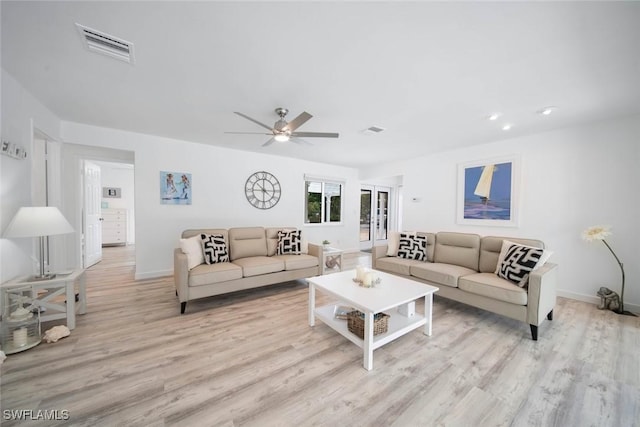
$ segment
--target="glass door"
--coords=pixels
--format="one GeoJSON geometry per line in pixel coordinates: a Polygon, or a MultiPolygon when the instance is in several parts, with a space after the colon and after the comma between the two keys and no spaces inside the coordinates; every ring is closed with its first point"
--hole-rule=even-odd
{"type": "Polygon", "coordinates": [[[360,239],[360,250],[366,250],[371,249],[374,245],[386,242],[388,234],[389,224],[389,214],[391,190],[389,187],[382,187],[366,185],[361,185],[361,192],[360,221],[359,235],[360,239]]]}

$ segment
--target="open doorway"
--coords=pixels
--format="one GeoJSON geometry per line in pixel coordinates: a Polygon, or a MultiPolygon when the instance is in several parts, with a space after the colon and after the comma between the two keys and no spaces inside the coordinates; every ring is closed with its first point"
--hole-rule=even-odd
{"type": "MultiPolygon", "coordinates": [[[[113,163],[127,165],[130,175],[134,176],[135,153],[131,151],[69,143],[63,143],[61,147],[61,178],[60,185],[63,190],[63,213],[77,232],[66,236],[67,241],[65,243],[66,251],[65,256],[71,266],[75,268],[88,268],[85,261],[86,227],[85,173],[84,169],[85,161],[98,165],[103,163],[108,164],[113,163]]],[[[132,212],[130,223],[133,228],[133,214],[134,203],[133,201],[134,181],[132,177],[127,183],[122,185],[123,190],[128,189],[131,193],[130,203],[132,212]]],[[[112,185],[102,180],[106,169],[101,167],[100,183],[96,185],[100,192],[95,198],[100,204],[100,214],[102,214],[102,185],[112,185]]],[[[133,244],[135,240],[135,230],[131,229],[128,243],[133,244]]],[[[97,242],[102,246],[102,236],[97,242]]]]}
{"type": "Polygon", "coordinates": [[[83,256],[85,268],[94,265],[102,260],[102,248],[108,246],[119,246],[124,247],[135,244],[134,164],[84,159],[84,194],[83,219],[85,236],[83,256]]]}

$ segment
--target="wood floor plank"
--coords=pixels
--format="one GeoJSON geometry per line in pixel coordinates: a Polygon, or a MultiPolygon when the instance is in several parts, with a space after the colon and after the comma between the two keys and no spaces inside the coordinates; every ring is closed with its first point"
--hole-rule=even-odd
{"type": "MultiPolygon", "coordinates": [[[[134,246],[105,248],[103,260],[87,271],[88,313],[77,317],[77,326],[70,336],[54,344],[44,344],[11,356],[1,365],[0,402],[3,410],[69,410],[70,420],[50,420],[45,425],[120,426],[392,426],[636,426],[640,425],[640,320],[599,310],[593,305],[559,297],[553,321],[541,324],[539,341],[531,341],[528,325],[439,297],[435,297],[433,335],[428,338],[418,329],[374,351],[374,370],[362,369],[362,350],[320,322],[309,328],[307,316],[308,288],[303,280],[189,302],[186,314],[180,315],[172,277],[135,281],[134,246]]],[[[345,255],[345,268],[371,263],[367,253],[345,255]]],[[[43,421],[2,419],[2,426],[41,426],[43,421]]],[[[333,300],[318,292],[318,302],[327,304],[333,300]]],[[[64,321],[43,323],[44,330],[64,321]]],[[[415,310],[422,311],[423,303],[419,301],[415,310]]]]}

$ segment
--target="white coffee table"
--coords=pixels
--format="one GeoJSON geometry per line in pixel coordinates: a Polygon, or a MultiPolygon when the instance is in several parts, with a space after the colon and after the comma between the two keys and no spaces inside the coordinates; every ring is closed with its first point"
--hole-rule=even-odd
{"type": "Polygon", "coordinates": [[[409,332],[422,326],[424,327],[424,334],[430,336],[432,332],[432,311],[433,295],[439,288],[412,280],[377,271],[374,272],[375,277],[381,277],[381,283],[372,288],[363,288],[352,280],[355,276],[355,269],[338,273],[308,278],[309,288],[309,325],[314,326],[316,317],[358,346],[364,349],[363,367],[368,370],[373,369],[373,351],[378,348],[409,332]],[[349,331],[346,320],[335,318],[334,313],[336,304],[352,306],[365,314],[364,340],[349,331]],[[384,311],[390,315],[387,332],[373,336],[373,315],[384,311]],[[339,302],[319,307],[315,306],[315,289],[337,298],[339,302]],[[407,307],[420,298],[424,298],[424,314],[416,313],[408,317],[399,312],[407,313],[407,307]]]}

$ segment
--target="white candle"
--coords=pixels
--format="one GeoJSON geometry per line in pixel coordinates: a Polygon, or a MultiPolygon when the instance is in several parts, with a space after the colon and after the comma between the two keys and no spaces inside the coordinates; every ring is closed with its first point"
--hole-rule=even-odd
{"type": "Polygon", "coordinates": [[[364,278],[364,268],[360,265],[359,264],[356,268],[356,279],[357,281],[362,282],[364,278]]]}
{"type": "Polygon", "coordinates": [[[26,345],[27,343],[27,329],[23,327],[23,328],[18,329],[13,332],[13,336],[14,346],[17,347],[21,347],[26,345]]]}
{"type": "Polygon", "coordinates": [[[363,284],[364,286],[369,287],[371,286],[373,277],[373,273],[372,272],[368,272],[364,274],[363,284]]]}

